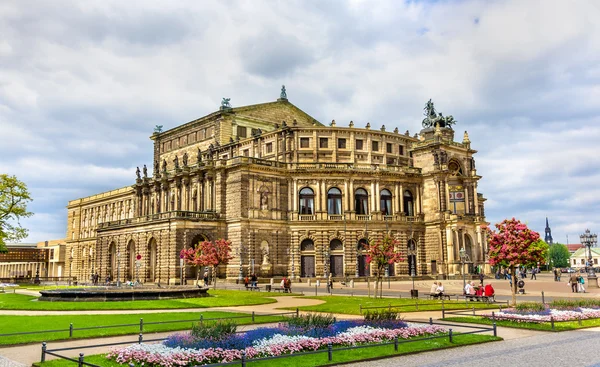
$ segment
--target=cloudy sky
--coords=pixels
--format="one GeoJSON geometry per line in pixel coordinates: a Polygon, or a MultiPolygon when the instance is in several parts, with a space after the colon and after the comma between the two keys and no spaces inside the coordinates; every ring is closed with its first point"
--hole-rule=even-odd
{"type": "Polygon", "coordinates": [[[478,190],[487,197],[486,215],[492,224],[513,215],[544,235],[545,217],[549,217],[555,241],[575,243],[586,228],[600,232],[600,21],[600,2],[594,0],[486,1],[173,1],[53,1],[3,0],[0,5],[0,173],[15,174],[28,185],[34,198],[30,208],[36,215],[23,223],[31,230],[27,243],[66,237],[66,201],[132,184],[136,167],[152,163],[151,133],[156,124],[168,129],[217,110],[222,97],[230,97],[233,107],[276,100],[281,84],[286,84],[289,100],[325,124],[334,118],[339,126],[353,120],[358,127],[366,124],[419,132],[424,103],[431,97],[439,111],[457,118],[457,138],[467,129],[477,156],[478,173],[483,176],[478,190]]]}

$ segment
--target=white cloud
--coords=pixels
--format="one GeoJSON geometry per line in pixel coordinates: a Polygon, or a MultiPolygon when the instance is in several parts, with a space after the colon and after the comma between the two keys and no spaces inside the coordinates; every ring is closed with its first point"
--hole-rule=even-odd
{"type": "Polygon", "coordinates": [[[32,229],[31,241],[48,239],[37,237],[64,232],[64,208],[67,200],[133,183],[134,166],[152,163],[152,145],[148,138],[156,124],[170,128],[217,110],[221,97],[231,97],[234,106],[276,100],[281,84],[287,84],[289,100],[324,123],[335,119],[340,126],[352,120],[361,127],[368,121],[376,128],[419,131],[423,104],[432,97],[438,110],[457,118],[457,138],[468,129],[476,154],[478,173],[483,176],[479,190],[487,196],[488,218],[492,223],[513,215],[528,221],[535,230],[542,231],[547,215],[558,238],[584,227],[599,228],[596,184],[600,170],[595,151],[600,134],[600,86],[600,10],[594,2],[533,1],[371,2],[233,1],[229,2],[61,1],[34,4],[16,0],[0,2],[0,155],[0,171],[16,174],[34,188],[38,197],[51,196],[33,203],[35,210],[57,219],[46,222],[60,227],[57,231],[32,229]]]}

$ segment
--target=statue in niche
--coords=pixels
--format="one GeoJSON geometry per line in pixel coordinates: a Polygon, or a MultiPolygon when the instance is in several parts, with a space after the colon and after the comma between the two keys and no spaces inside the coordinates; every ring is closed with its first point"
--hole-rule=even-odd
{"type": "Polygon", "coordinates": [[[143,170],[143,174],[144,178],[148,178],[147,166],[144,163],[143,170]]]}
{"type": "Polygon", "coordinates": [[[202,160],[202,156],[201,158],[202,153],[200,149],[201,148],[198,148],[197,155],[197,161],[199,164],[202,160]]]}
{"type": "Polygon", "coordinates": [[[188,166],[188,155],[186,151],[183,156],[183,166],[186,167],[188,166]]]}
{"type": "Polygon", "coordinates": [[[439,165],[439,158],[438,154],[440,154],[436,151],[433,152],[434,161],[434,165],[439,165]]]}
{"type": "Polygon", "coordinates": [[[154,173],[156,176],[160,170],[160,165],[158,159],[156,162],[155,160],[154,169],[154,173]]]}
{"type": "Polygon", "coordinates": [[[261,192],[260,197],[260,204],[261,210],[268,210],[268,193],[266,192],[261,192]]]}
{"type": "Polygon", "coordinates": [[[268,246],[266,246],[262,248],[262,256],[263,254],[262,263],[264,265],[270,264],[269,254],[269,250],[268,246]]]}
{"type": "Polygon", "coordinates": [[[179,160],[177,155],[176,155],[173,161],[174,163],[174,165],[175,169],[179,169],[180,168],[179,164],[179,160]]]}
{"type": "Polygon", "coordinates": [[[141,176],[139,167],[136,167],[136,175],[138,180],[141,179],[141,176]]]}
{"type": "Polygon", "coordinates": [[[163,159],[163,164],[162,169],[163,167],[163,172],[167,172],[167,164],[166,159],[163,159]]]}

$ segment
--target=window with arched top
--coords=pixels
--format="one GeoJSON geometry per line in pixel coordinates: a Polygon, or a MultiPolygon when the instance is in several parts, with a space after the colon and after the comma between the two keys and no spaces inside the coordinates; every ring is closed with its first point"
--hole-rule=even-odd
{"type": "Polygon", "coordinates": [[[341,240],[337,239],[332,239],[329,246],[330,247],[330,251],[342,251],[343,249],[343,244],[341,240]]]}
{"type": "Polygon", "coordinates": [[[392,195],[390,191],[386,189],[383,189],[380,194],[380,205],[382,214],[387,216],[392,215],[392,195]]]}
{"type": "Polygon", "coordinates": [[[341,191],[337,188],[334,187],[329,189],[327,196],[328,203],[327,206],[328,210],[328,214],[333,215],[337,215],[342,214],[342,195],[341,191]]]}
{"type": "Polygon", "coordinates": [[[314,191],[306,186],[305,188],[301,189],[299,195],[299,214],[306,214],[310,215],[314,214],[314,191]]]}
{"type": "Polygon", "coordinates": [[[369,210],[368,209],[368,194],[366,190],[361,188],[360,188],[355,191],[355,211],[357,215],[364,215],[368,214],[369,210]]]}
{"type": "Polygon", "coordinates": [[[408,190],[406,190],[403,195],[404,213],[407,216],[414,216],[414,206],[413,197],[412,193],[408,190]]]}
{"type": "Polygon", "coordinates": [[[313,240],[309,239],[305,239],[301,242],[300,249],[302,251],[314,251],[314,244],[313,240]]]}

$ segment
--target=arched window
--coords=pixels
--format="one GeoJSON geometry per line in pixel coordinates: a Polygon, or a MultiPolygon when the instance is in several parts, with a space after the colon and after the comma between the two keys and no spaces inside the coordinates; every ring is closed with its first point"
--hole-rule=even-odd
{"type": "Polygon", "coordinates": [[[314,251],[314,242],[310,239],[306,239],[302,241],[300,247],[301,251],[314,251]]]}
{"type": "Polygon", "coordinates": [[[380,202],[381,210],[382,214],[387,216],[392,215],[392,196],[390,191],[386,189],[385,189],[381,191],[380,196],[380,202]]]}
{"type": "Polygon", "coordinates": [[[305,187],[300,192],[299,196],[300,206],[299,214],[308,214],[310,215],[314,214],[314,193],[312,189],[305,187]]]}
{"type": "Polygon", "coordinates": [[[329,246],[331,252],[335,251],[339,251],[343,250],[343,243],[338,239],[332,239],[329,246]]]}
{"type": "Polygon", "coordinates": [[[355,208],[356,214],[360,215],[364,215],[368,214],[368,194],[365,189],[360,188],[355,191],[355,208]]]}
{"type": "Polygon", "coordinates": [[[408,216],[414,216],[414,209],[413,196],[411,192],[407,190],[404,193],[403,199],[404,209],[404,213],[408,216]]]}
{"type": "Polygon", "coordinates": [[[342,214],[342,196],[341,191],[337,188],[330,188],[327,195],[328,205],[328,214],[333,215],[337,215],[342,214]]]}

